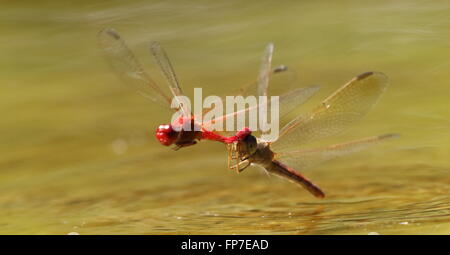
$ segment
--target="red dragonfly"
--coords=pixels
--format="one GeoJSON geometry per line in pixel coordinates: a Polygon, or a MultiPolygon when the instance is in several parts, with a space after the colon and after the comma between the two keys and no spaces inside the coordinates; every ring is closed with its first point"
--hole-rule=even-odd
{"type": "Polygon", "coordinates": [[[277,140],[272,142],[264,141],[249,133],[234,142],[227,145],[228,151],[228,167],[240,172],[252,164],[260,165],[269,173],[289,180],[300,185],[316,197],[323,198],[325,195],[323,191],[300,173],[296,170],[305,170],[325,161],[350,153],[361,150],[386,139],[397,137],[397,134],[388,134],[371,137],[321,148],[306,150],[297,149],[301,145],[339,133],[351,124],[363,117],[375,103],[386,89],[388,82],[387,76],[378,72],[366,72],[354,78],[326,99],[309,114],[301,115],[294,119],[283,127],[277,140]]]}
{"type": "MultiPolygon", "coordinates": [[[[252,106],[246,109],[214,119],[214,121],[202,123],[196,120],[195,115],[178,98],[184,96],[176,75],[167,55],[161,46],[157,41],[150,44],[150,50],[168,83],[169,88],[173,97],[177,100],[177,104],[180,108],[171,108],[172,98],[164,93],[163,89],[154,82],[144,70],[139,62],[120,35],[113,28],[108,28],[99,32],[98,39],[101,48],[103,49],[113,68],[122,80],[127,84],[133,87],[143,95],[158,104],[177,112],[181,107],[182,115],[170,124],[159,125],[156,131],[156,137],[162,145],[169,146],[175,144],[175,150],[196,144],[200,140],[207,140],[218,141],[224,143],[230,143],[240,139],[250,133],[249,129],[245,128],[230,137],[224,136],[208,128],[215,122],[225,121],[251,109],[258,106],[252,106]],[[191,126],[190,130],[185,130],[180,127],[186,124],[191,126]]],[[[262,63],[257,82],[253,85],[257,86],[256,93],[259,95],[267,95],[269,81],[269,77],[273,74],[285,71],[287,69],[284,65],[272,69],[271,64],[274,45],[270,44],[266,48],[263,56],[262,63]]],[[[301,89],[297,89],[280,96],[280,109],[285,114],[289,113],[297,103],[303,102],[317,90],[315,87],[301,89]]],[[[244,90],[247,91],[253,86],[246,86],[244,90]]]]}

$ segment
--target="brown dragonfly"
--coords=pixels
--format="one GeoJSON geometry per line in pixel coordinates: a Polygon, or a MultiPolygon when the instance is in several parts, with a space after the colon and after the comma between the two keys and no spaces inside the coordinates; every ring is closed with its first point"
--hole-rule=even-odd
{"type": "Polygon", "coordinates": [[[309,113],[295,118],[281,129],[278,139],[272,142],[264,141],[249,133],[233,143],[227,144],[228,154],[228,167],[240,172],[252,164],[260,165],[269,173],[286,179],[300,185],[316,197],[322,198],[326,195],[320,188],[298,172],[317,165],[325,161],[354,152],[361,150],[386,139],[397,137],[397,134],[386,134],[320,148],[304,150],[298,150],[299,146],[339,133],[350,125],[363,117],[377,101],[388,85],[388,79],[385,74],[378,72],[366,72],[354,78],[327,98],[309,113]]]}

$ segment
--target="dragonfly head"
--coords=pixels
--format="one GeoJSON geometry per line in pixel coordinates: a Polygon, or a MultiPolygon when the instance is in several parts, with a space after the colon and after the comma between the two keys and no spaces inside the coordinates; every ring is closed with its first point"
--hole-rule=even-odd
{"type": "Polygon", "coordinates": [[[257,141],[256,137],[250,134],[249,134],[242,140],[245,146],[246,153],[250,155],[252,155],[256,152],[257,148],[257,141]]]}
{"type": "Polygon", "coordinates": [[[243,140],[249,136],[250,134],[251,136],[252,130],[251,132],[250,128],[246,127],[236,133],[235,137],[239,140],[243,140]]]}
{"type": "Polygon", "coordinates": [[[243,140],[250,135],[251,135],[252,131],[247,127],[246,127],[239,131],[233,136],[225,138],[225,143],[229,144],[231,143],[238,142],[243,140]]]}
{"type": "Polygon", "coordinates": [[[156,131],[156,137],[161,144],[167,146],[169,146],[175,142],[178,136],[176,131],[174,131],[171,125],[159,125],[156,131]]]}

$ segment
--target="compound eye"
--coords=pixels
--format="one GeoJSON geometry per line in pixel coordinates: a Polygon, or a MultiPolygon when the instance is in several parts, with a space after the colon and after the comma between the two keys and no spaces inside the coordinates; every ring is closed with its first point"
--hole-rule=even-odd
{"type": "Polygon", "coordinates": [[[174,136],[175,133],[170,125],[161,125],[157,128],[156,133],[156,137],[161,144],[165,146],[168,146],[174,143],[176,136],[174,136]]]}
{"type": "Polygon", "coordinates": [[[245,140],[248,153],[250,154],[254,154],[256,152],[257,148],[257,142],[256,138],[252,135],[248,135],[245,140]]]}

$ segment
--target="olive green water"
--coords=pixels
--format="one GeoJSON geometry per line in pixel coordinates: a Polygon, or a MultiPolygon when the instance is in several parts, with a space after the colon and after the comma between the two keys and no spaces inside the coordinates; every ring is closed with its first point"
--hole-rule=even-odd
{"type": "Polygon", "coordinates": [[[340,1],[336,3],[297,1],[278,3],[266,1],[128,1],[124,3],[117,1],[43,1],[18,4],[14,1],[3,1],[0,11],[0,85],[0,233],[7,234],[169,234],[450,234],[450,116],[449,112],[450,76],[450,1],[340,1]],[[376,70],[386,73],[391,79],[390,87],[367,117],[337,139],[329,139],[330,143],[390,132],[400,133],[402,137],[356,154],[330,162],[304,173],[327,192],[327,198],[318,200],[291,183],[268,177],[258,169],[248,169],[239,175],[226,169],[226,152],[223,145],[202,141],[199,145],[177,151],[159,145],[153,135],[156,125],[169,122],[170,114],[123,86],[109,68],[97,48],[96,33],[104,27],[116,27],[158,82],[165,85],[148,52],[148,41],[159,40],[169,53],[186,94],[192,95],[194,87],[204,87],[204,94],[226,95],[256,77],[261,53],[268,42],[275,42],[274,64],[287,64],[296,74],[298,87],[314,84],[321,84],[321,90],[304,109],[317,103],[354,76],[365,71],[376,70]]]}

